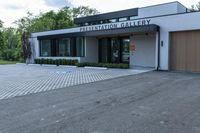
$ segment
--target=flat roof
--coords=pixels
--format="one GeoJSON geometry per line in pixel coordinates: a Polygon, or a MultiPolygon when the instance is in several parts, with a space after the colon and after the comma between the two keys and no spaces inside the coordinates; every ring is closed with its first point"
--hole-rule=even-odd
{"type": "Polygon", "coordinates": [[[117,18],[121,18],[131,16],[138,16],[138,8],[134,8],[130,9],[118,11],[107,13],[95,15],[83,17],[77,18],[74,19],[75,24],[85,23],[99,21],[103,20],[107,20],[117,18]]]}
{"type": "Polygon", "coordinates": [[[111,12],[105,13],[94,15],[83,17],[75,18],[74,20],[75,24],[79,24],[84,23],[94,22],[103,20],[107,20],[117,18],[121,18],[131,16],[138,16],[138,9],[153,7],[164,5],[170,4],[177,3],[183,7],[187,9],[184,5],[177,1],[173,1],[175,2],[161,3],[163,4],[152,5],[144,7],[138,8],[134,8],[123,10],[111,12]]]}
{"type": "Polygon", "coordinates": [[[159,26],[154,24],[149,24],[151,25],[146,25],[133,27],[119,28],[115,29],[103,30],[94,31],[78,32],[73,33],[59,34],[53,35],[39,36],[37,37],[39,40],[44,39],[62,38],[72,37],[83,36],[94,36],[111,35],[127,34],[142,33],[148,33],[155,32],[159,31],[159,26]]]}

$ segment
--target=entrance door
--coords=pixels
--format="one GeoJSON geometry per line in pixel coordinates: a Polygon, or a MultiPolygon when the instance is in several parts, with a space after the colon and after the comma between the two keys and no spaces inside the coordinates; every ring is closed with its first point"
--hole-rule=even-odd
{"type": "Polygon", "coordinates": [[[99,62],[106,63],[129,63],[129,52],[130,38],[126,37],[122,37],[120,38],[114,37],[116,38],[103,38],[99,39],[99,62]]]}
{"type": "Polygon", "coordinates": [[[128,38],[122,38],[121,43],[121,62],[124,63],[129,63],[129,57],[130,59],[129,51],[130,39],[128,38]]]}
{"type": "Polygon", "coordinates": [[[120,42],[118,38],[111,38],[111,62],[114,63],[120,63],[120,42]]]}

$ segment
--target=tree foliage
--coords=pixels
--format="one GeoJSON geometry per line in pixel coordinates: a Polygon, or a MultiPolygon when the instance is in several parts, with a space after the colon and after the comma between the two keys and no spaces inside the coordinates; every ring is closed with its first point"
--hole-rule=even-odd
{"type": "Polygon", "coordinates": [[[196,5],[192,5],[190,10],[193,11],[200,11],[200,3],[199,1],[196,5]]]}
{"type": "Polygon", "coordinates": [[[92,8],[90,8],[87,6],[79,6],[81,7],[73,8],[71,9],[72,17],[74,18],[87,16],[91,15],[95,15],[99,13],[96,9],[92,8]]]}
{"type": "Polygon", "coordinates": [[[0,53],[1,55],[3,48],[4,50],[5,44],[4,39],[4,35],[2,30],[3,26],[3,23],[0,19],[0,53]]]}
{"type": "Polygon", "coordinates": [[[1,53],[2,59],[7,60],[18,60],[20,58],[21,54],[21,50],[20,50],[21,48],[19,46],[21,42],[20,41],[19,34],[18,34],[16,29],[14,28],[8,27],[10,28],[4,28],[3,31],[5,44],[6,44],[4,48],[1,53]]]}
{"type": "Polygon", "coordinates": [[[61,9],[58,11],[52,11],[54,10],[44,13],[40,13],[39,15],[35,16],[31,13],[29,12],[28,11],[27,16],[23,17],[16,21],[14,22],[17,26],[17,28],[3,28],[3,23],[4,22],[0,21],[0,58],[2,58],[6,60],[18,60],[22,58],[26,59],[31,57],[31,48],[28,40],[31,36],[31,33],[44,31],[61,29],[75,27],[75,25],[73,19],[76,17],[80,17],[97,14],[98,12],[97,10],[92,8],[82,6],[74,8],[66,7],[65,7],[61,9]]]}

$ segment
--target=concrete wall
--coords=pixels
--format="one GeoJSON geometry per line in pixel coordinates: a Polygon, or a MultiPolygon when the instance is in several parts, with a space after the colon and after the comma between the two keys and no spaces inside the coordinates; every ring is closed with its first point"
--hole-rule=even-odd
{"type": "Polygon", "coordinates": [[[132,52],[130,52],[130,66],[132,67],[136,66],[143,67],[154,67],[155,69],[156,65],[156,34],[150,34],[148,35],[135,35],[131,36],[131,44],[134,44],[136,47],[136,51],[132,52]]]}
{"type": "Polygon", "coordinates": [[[138,15],[139,18],[148,17],[157,16],[171,14],[181,13],[186,12],[186,8],[179,3],[177,2],[173,2],[171,3],[163,4],[152,6],[145,7],[141,8],[139,8],[138,15]]]}
{"type": "Polygon", "coordinates": [[[200,28],[200,12],[195,12],[197,13],[191,13],[175,15],[159,17],[152,18],[151,21],[152,24],[156,24],[160,26],[160,41],[163,42],[163,46],[161,46],[160,51],[160,69],[163,70],[168,70],[169,68],[169,52],[170,42],[169,33],[173,31],[178,31],[195,30],[199,30],[200,28]]]}
{"type": "Polygon", "coordinates": [[[35,58],[38,58],[40,55],[39,51],[40,53],[39,46],[39,40],[38,42],[37,38],[32,38],[33,43],[35,47],[34,50],[34,54],[35,58]]]}
{"type": "Polygon", "coordinates": [[[86,43],[85,48],[85,57],[81,57],[80,63],[81,62],[96,62],[97,64],[98,60],[98,54],[99,56],[98,51],[98,39],[95,37],[86,37],[85,40],[85,45],[86,43]]]}
{"type": "Polygon", "coordinates": [[[186,7],[179,3],[178,5],[177,3],[177,13],[182,13],[187,12],[187,8],[186,7]]]}

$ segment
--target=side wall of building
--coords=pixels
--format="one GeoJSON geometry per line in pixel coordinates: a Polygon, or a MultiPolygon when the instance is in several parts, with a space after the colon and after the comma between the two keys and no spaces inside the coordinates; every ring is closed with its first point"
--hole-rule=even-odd
{"type": "Polygon", "coordinates": [[[186,12],[186,7],[185,7],[181,4],[177,2],[173,2],[171,3],[163,4],[151,6],[140,8],[139,8],[138,12],[138,16],[135,17],[135,19],[137,18],[141,18],[148,17],[157,16],[169,14],[183,13],[186,12]]]}
{"type": "Polygon", "coordinates": [[[162,70],[169,70],[169,58],[170,54],[169,52],[170,42],[169,33],[173,31],[178,31],[195,30],[199,30],[200,28],[200,12],[195,12],[197,13],[192,13],[182,14],[167,16],[151,18],[151,24],[155,24],[160,26],[160,68],[162,70]],[[161,44],[162,42],[163,44],[162,46],[161,44]]]}
{"type": "Polygon", "coordinates": [[[145,35],[135,35],[131,36],[131,44],[134,44],[135,46],[135,50],[134,52],[130,52],[130,66],[133,67],[138,67],[136,66],[145,67],[151,67],[155,68],[156,62],[156,57],[155,59],[156,53],[156,35],[154,34],[149,34],[145,35]]]}

